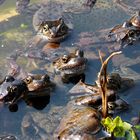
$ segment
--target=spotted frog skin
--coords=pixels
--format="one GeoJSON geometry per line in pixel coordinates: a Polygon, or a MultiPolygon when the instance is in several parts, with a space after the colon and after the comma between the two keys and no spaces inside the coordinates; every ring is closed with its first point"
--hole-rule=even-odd
{"type": "Polygon", "coordinates": [[[84,72],[86,68],[87,59],[84,56],[84,52],[80,50],[76,50],[75,53],[71,53],[67,55],[63,55],[63,56],[55,60],[53,63],[54,68],[56,72],[60,72],[61,75],[63,79],[67,79],[71,77],[77,76],[84,73],[84,72]]]}
{"type": "Polygon", "coordinates": [[[134,42],[139,40],[140,38],[140,11],[138,11],[132,18],[125,22],[121,25],[119,25],[115,26],[111,31],[110,30],[109,37],[113,37],[111,36],[114,35],[116,36],[116,40],[122,44],[120,45],[126,45],[133,44],[134,42]]]}

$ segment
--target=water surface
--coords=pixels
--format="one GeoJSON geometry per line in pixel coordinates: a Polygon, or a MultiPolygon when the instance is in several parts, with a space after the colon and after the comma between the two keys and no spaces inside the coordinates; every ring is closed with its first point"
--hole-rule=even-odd
{"type": "MultiPolygon", "coordinates": [[[[86,72],[86,83],[92,83],[96,78],[97,73],[99,70],[101,65],[98,56],[98,49],[100,49],[106,56],[114,50],[121,50],[124,52],[119,56],[114,57],[108,68],[109,72],[115,71],[120,72],[121,75],[133,78],[136,82],[136,86],[125,93],[121,94],[121,97],[129,103],[131,107],[128,111],[119,114],[124,120],[129,121],[132,117],[137,116],[139,112],[140,98],[140,81],[139,83],[140,77],[140,67],[140,58],[139,60],[140,52],[139,43],[132,46],[128,46],[125,48],[119,48],[118,46],[112,47],[112,43],[106,43],[103,36],[98,41],[98,35],[100,35],[104,29],[110,28],[117,24],[123,23],[125,20],[130,18],[129,14],[125,12],[114,4],[113,4],[111,0],[99,0],[95,6],[90,13],[86,14],[72,14],[73,17],[74,29],[70,36],[61,44],[62,50],[70,52],[75,50],[75,48],[80,47],[85,51],[85,55],[88,59],[88,66],[86,72]],[[87,34],[87,39],[92,39],[91,43],[87,43],[86,45],[81,45],[79,42],[81,35],[86,32],[87,34]]],[[[22,127],[29,115],[31,118],[31,125],[35,128],[28,131],[32,133],[26,138],[36,140],[42,139],[50,140],[52,139],[52,135],[54,131],[58,125],[61,117],[63,116],[64,108],[70,99],[67,93],[74,84],[63,84],[60,80],[60,76],[55,76],[54,79],[57,84],[56,90],[52,93],[51,97],[50,102],[43,110],[37,110],[32,107],[27,106],[24,102],[19,103],[19,110],[15,113],[10,112],[7,107],[7,106],[0,104],[0,134],[11,134],[15,135],[20,139],[24,139],[24,133],[22,127]],[[38,130],[38,135],[35,135],[38,130]]],[[[0,71],[1,77],[4,77],[7,71],[6,58],[17,49],[25,50],[23,49],[28,40],[33,37],[36,33],[33,28],[32,23],[32,17],[28,16],[18,15],[15,10],[15,4],[16,0],[6,0],[5,4],[0,5],[0,61],[0,71]]],[[[26,67],[27,62],[27,58],[19,58],[17,61],[18,64],[27,71],[30,72],[36,69],[32,66],[29,68],[26,67]]],[[[41,67],[49,67],[49,65],[43,63],[41,67]]],[[[126,4],[127,3],[131,5],[131,1],[126,0],[126,4]]],[[[32,0],[32,4],[38,1],[40,0],[32,0]]],[[[39,60],[37,63],[39,64],[39,60]]]]}

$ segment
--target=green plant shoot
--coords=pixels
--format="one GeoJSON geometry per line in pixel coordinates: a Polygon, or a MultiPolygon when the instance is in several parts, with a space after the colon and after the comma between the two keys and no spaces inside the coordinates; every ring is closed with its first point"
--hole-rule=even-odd
{"type": "Polygon", "coordinates": [[[126,139],[127,140],[138,140],[138,139],[135,132],[133,128],[138,129],[136,130],[140,130],[140,125],[133,126],[129,123],[124,121],[118,116],[117,117],[113,119],[109,117],[106,118],[101,121],[102,125],[105,127],[108,133],[113,134],[114,137],[125,137],[126,139]]]}

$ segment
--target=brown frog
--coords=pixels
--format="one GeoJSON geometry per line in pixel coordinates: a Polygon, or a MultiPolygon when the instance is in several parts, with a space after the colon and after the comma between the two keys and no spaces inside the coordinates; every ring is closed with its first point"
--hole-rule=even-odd
{"type": "Polygon", "coordinates": [[[71,53],[67,55],[63,55],[63,56],[59,58],[54,61],[53,62],[54,69],[56,72],[60,72],[63,82],[67,82],[71,79],[70,78],[78,76],[84,73],[84,72],[86,68],[87,59],[84,56],[84,52],[81,50],[78,49],[74,52],[76,53],[71,53]]]}
{"type": "Polygon", "coordinates": [[[51,94],[49,93],[54,89],[55,85],[50,79],[50,77],[46,74],[44,75],[32,75],[26,76],[28,77],[24,79],[25,83],[27,84],[28,90],[29,92],[27,96],[29,97],[27,98],[34,96],[32,97],[36,96],[35,97],[39,96],[39,97],[47,94],[51,94]]]}
{"type": "Polygon", "coordinates": [[[32,105],[30,103],[31,99],[38,99],[40,97],[44,97],[42,98],[49,97],[50,93],[53,89],[55,86],[55,84],[51,82],[48,75],[46,74],[44,75],[40,75],[28,76],[27,78],[23,79],[16,79],[8,84],[8,85],[5,90],[7,94],[3,95],[2,93],[1,96],[4,103],[8,103],[9,105],[9,110],[14,112],[18,110],[18,106],[17,104],[22,98],[28,105],[32,105]]]}
{"type": "MultiPolygon", "coordinates": [[[[122,77],[117,73],[110,73],[112,74],[108,74],[107,77],[107,88],[112,90],[116,90],[117,91],[122,92],[128,89],[129,88],[133,87],[134,85],[134,80],[129,78],[122,77]]],[[[101,86],[99,85],[99,81],[98,80],[95,82],[97,87],[101,86]]]]}
{"type": "Polygon", "coordinates": [[[18,7],[19,11],[23,12],[24,14],[28,13],[32,13],[33,17],[33,26],[35,30],[36,32],[37,30],[37,35],[30,40],[29,40],[25,46],[26,47],[35,47],[39,45],[42,45],[41,42],[46,42],[44,43],[51,42],[60,42],[64,40],[71,32],[73,28],[73,23],[72,16],[74,12],[74,14],[85,13],[89,13],[95,4],[96,2],[96,0],[83,0],[77,1],[75,0],[67,1],[53,0],[55,1],[44,0],[43,2],[35,3],[29,6],[28,6],[27,2],[18,2],[20,3],[18,7]],[[26,7],[25,9],[22,7],[26,7]]]}
{"type": "Polygon", "coordinates": [[[69,32],[69,27],[67,26],[62,18],[57,19],[59,20],[49,21],[43,21],[40,25],[38,30],[38,34],[42,36],[43,39],[48,40],[48,42],[60,42],[66,38],[68,36],[69,32]]]}
{"type": "Polygon", "coordinates": [[[140,11],[136,12],[136,15],[135,15],[130,19],[129,20],[124,22],[122,25],[118,25],[113,28],[109,33],[109,37],[112,37],[114,35],[116,36],[116,40],[122,44],[120,45],[126,45],[133,44],[134,42],[139,40],[140,38],[140,11]]]}
{"type": "MultiPolygon", "coordinates": [[[[112,80],[111,83],[109,79],[107,82],[107,76],[103,76],[106,74],[107,64],[110,59],[115,55],[120,53],[121,52],[117,52],[115,53],[114,53],[105,60],[102,65],[99,76],[97,81],[99,81],[99,84],[94,86],[94,85],[83,84],[86,88],[90,87],[91,88],[87,90],[90,90],[91,94],[89,95],[81,96],[73,100],[68,103],[67,108],[66,114],[62,119],[58,128],[56,131],[55,139],[63,140],[63,139],[67,140],[71,139],[76,140],[74,139],[81,140],[94,140],[98,138],[94,135],[100,130],[101,127],[100,122],[101,118],[101,114],[100,110],[103,106],[102,100],[103,100],[102,96],[101,96],[103,93],[102,88],[104,84],[103,84],[104,79],[106,79],[106,91],[106,95],[108,106],[108,114],[111,108],[111,110],[117,109],[128,108],[128,104],[123,100],[119,98],[118,97],[116,87],[120,88],[120,85],[118,85],[119,80],[114,79],[113,86],[107,86],[109,83],[109,81],[112,85],[112,80]],[[116,81],[116,85],[114,89],[113,88],[116,81]]],[[[81,91],[79,92],[86,93],[85,91],[81,91]]]]}

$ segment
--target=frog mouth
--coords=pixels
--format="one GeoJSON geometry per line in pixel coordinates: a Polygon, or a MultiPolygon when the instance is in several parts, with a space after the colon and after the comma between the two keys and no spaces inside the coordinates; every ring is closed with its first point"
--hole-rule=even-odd
{"type": "Polygon", "coordinates": [[[83,73],[86,68],[86,66],[85,61],[80,61],[80,62],[73,64],[67,65],[63,67],[62,67],[59,69],[62,73],[67,74],[74,74],[79,73],[77,74],[83,73]]]}
{"type": "Polygon", "coordinates": [[[51,43],[56,43],[60,42],[65,39],[68,35],[67,33],[63,35],[58,37],[53,37],[47,36],[43,36],[41,37],[51,43]]]}
{"type": "Polygon", "coordinates": [[[42,38],[43,38],[49,41],[50,42],[59,42],[65,38],[68,34],[69,30],[68,26],[65,24],[63,19],[61,17],[60,19],[52,21],[48,21],[42,22],[40,26],[39,25],[38,34],[42,36],[42,38]]]}

